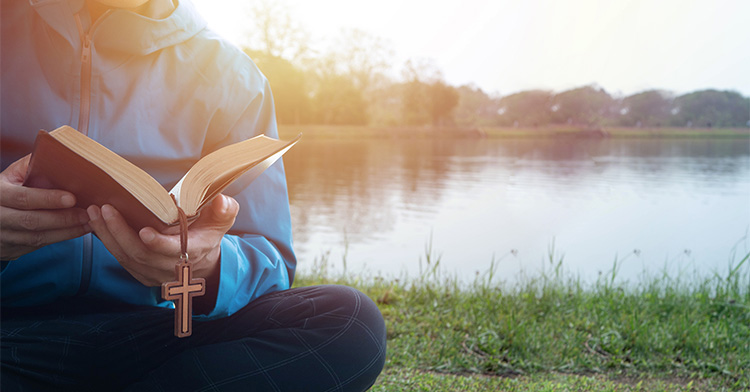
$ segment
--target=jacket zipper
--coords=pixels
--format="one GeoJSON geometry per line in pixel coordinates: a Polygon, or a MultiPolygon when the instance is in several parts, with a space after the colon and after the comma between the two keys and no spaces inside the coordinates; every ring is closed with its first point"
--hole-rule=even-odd
{"type": "Polygon", "coordinates": [[[85,135],[87,135],[88,131],[90,112],[91,74],[92,64],[91,54],[92,52],[90,38],[89,34],[84,34],[83,39],[81,59],[81,65],[80,108],[78,130],[85,135]]]}
{"type": "MultiPolygon", "coordinates": [[[[76,13],[76,23],[82,40],[81,59],[80,88],[80,101],[79,112],[78,131],[87,136],[90,119],[90,105],[92,62],[92,54],[90,34],[84,31],[80,19],[80,15],[76,13]]],[[[89,233],[83,236],[82,249],[82,265],[80,286],[76,295],[85,295],[89,288],[93,265],[93,241],[92,234],[89,233]]]]}

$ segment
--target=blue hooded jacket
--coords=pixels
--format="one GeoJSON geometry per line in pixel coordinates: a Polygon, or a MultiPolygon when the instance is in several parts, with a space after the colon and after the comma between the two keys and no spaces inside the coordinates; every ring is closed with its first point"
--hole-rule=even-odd
{"type": "MultiPolygon", "coordinates": [[[[169,190],[199,158],[220,147],[261,134],[278,138],[272,95],[266,79],[244,53],[209,30],[188,1],[152,0],[141,14],[123,10],[109,10],[92,24],[84,0],[14,0],[2,2],[1,106],[2,169],[31,151],[37,130],[70,125],[139,166],[169,190]]],[[[283,163],[279,161],[249,185],[240,181],[224,192],[238,201],[241,209],[232,230],[222,238],[219,285],[215,308],[208,314],[195,317],[208,319],[228,316],[263,294],[289,288],[297,265],[292,246],[291,222],[283,163]]],[[[0,289],[3,306],[27,306],[48,303],[64,297],[87,296],[125,303],[158,306],[172,306],[160,298],[159,287],[144,287],[119,264],[95,236],[89,235],[53,244],[3,264],[0,289]]]]}

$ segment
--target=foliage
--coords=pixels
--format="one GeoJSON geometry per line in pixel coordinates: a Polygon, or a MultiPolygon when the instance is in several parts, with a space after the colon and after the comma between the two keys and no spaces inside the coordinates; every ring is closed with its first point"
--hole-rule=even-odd
{"type": "Polygon", "coordinates": [[[454,111],[454,117],[456,125],[465,127],[498,125],[499,121],[499,114],[500,106],[499,101],[489,95],[480,88],[475,86],[465,85],[457,88],[458,98],[458,104],[454,111]]]}
{"type": "Polygon", "coordinates": [[[326,75],[320,78],[318,88],[313,97],[314,111],[313,122],[321,124],[341,124],[358,125],[367,123],[367,119],[366,104],[361,91],[355,87],[353,80],[342,75],[326,75]]]}
{"type": "Polygon", "coordinates": [[[417,391],[427,392],[440,391],[461,391],[486,392],[504,391],[527,392],[669,392],[714,391],[709,387],[703,386],[701,382],[676,380],[663,380],[641,377],[637,379],[624,377],[610,377],[599,375],[545,374],[507,377],[487,376],[468,373],[464,374],[455,374],[402,369],[386,369],[372,389],[371,392],[388,391],[400,392],[417,391]]]}
{"type": "Polygon", "coordinates": [[[368,101],[368,112],[370,120],[370,125],[381,126],[394,126],[406,124],[402,118],[403,84],[389,81],[374,89],[370,93],[366,98],[368,101]]]}
{"type": "Polygon", "coordinates": [[[263,72],[267,78],[272,89],[277,117],[279,123],[309,123],[311,119],[310,99],[306,93],[308,83],[308,76],[300,69],[294,66],[291,62],[280,57],[273,56],[263,52],[246,49],[245,51],[263,72]]]}
{"type": "Polygon", "coordinates": [[[452,113],[458,103],[459,96],[455,88],[442,81],[436,81],[426,86],[427,92],[427,109],[433,126],[452,126],[454,122],[452,113]]]}
{"type": "Polygon", "coordinates": [[[406,125],[424,125],[428,124],[430,120],[425,103],[428,99],[426,84],[418,80],[413,80],[402,84],[401,89],[402,94],[401,105],[401,115],[402,123],[406,125]]]}
{"type": "Polygon", "coordinates": [[[401,75],[407,80],[402,85],[402,122],[406,125],[431,125],[436,127],[453,125],[453,111],[458,105],[459,95],[455,88],[445,83],[440,72],[432,63],[423,61],[407,61],[401,75]]]}
{"type": "Polygon", "coordinates": [[[389,76],[390,69],[400,66],[393,61],[394,53],[389,43],[360,29],[343,30],[325,52],[310,42],[310,35],[291,17],[290,8],[284,1],[258,0],[250,6],[249,54],[268,78],[274,94],[279,124],[316,123],[320,124],[461,127],[511,126],[524,128],[560,125],[591,129],[607,126],[650,127],[674,126],[681,127],[750,127],[750,99],[732,91],[702,90],[673,98],[669,91],[647,90],[621,99],[610,95],[604,89],[594,85],[583,86],[556,93],[540,90],[521,91],[502,97],[490,96],[474,86],[452,86],[446,82],[439,68],[433,61],[422,59],[409,59],[402,65],[400,80],[389,76]]]}
{"type": "Polygon", "coordinates": [[[675,118],[674,125],[704,127],[739,127],[750,125],[750,100],[737,93],[732,91],[702,90],[680,96],[675,99],[675,105],[678,112],[675,118]]]}
{"type": "Polygon", "coordinates": [[[750,386],[750,253],[731,267],[726,275],[699,277],[644,276],[640,281],[617,283],[617,263],[595,283],[585,284],[577,277],[566,273],[561,259],[557,261],[552,250],[546,269],[538,276],[522,276],[515,285],[508,286],[497,280],[494,260],[489,270],[468,287],[439,271],[439,260],[428,245],[425,259],[426,267],[417,279],[391,279],[343,274],[332,278],[323,267],[316,276],[298,278],[296,285],[338,283],[356,286],[377,302],[386,320],[388,347],[385,375],[374,390],[449,390],[456,386],[486,390],[507,385],[508,378],[524,380],[519,387],[534,383],[541,390],[571,390],[569,382],[588,390],[747,390],[750,386]],[[667,380],[666,385],[644,384],[644,380],[667,380]],[[565,384],[547,381],[560,374],[565,384]],[[625,380],[623,384],[606,380],[625,380]]]}
{"type": "Polygon", "coordinates": [[[551,92],[543,90],[531,90],[517,93],[504,97],[499,100],[501,115],[501,120],[499,125],[510,126],[537,126],[549,124],[551,119],[551,111],[553,96],[551,92]]]}
{"type": "Polygon", "coordinates": [[[603,125],[606,119],[612,116],[613,108],[615,107],[613,99],[604,89],[593,86],[585,86],[565,91],[559,94],[555,95],[552,101],[552,122],[559,124],[570,124],[588,126],[599,126],[603,125]]]}
{"type": "Polygon", "coordinates": [[[379,37],[372,35],[361,29],[343,29],[339,35],[332,49],[327,56],[335,65],[339,69],[339,73],[351,78],[356,88],[367,94],[382,83],[385,78],[384,76],[389,67],[389,61],[393,56],[393,52],[388,43],[379,37]]]}
{"type": "Polygon", "coordinates": [[[249,20],[253,27],[248,32],[252,47],[256,48],[270,57],[281,58],[292,61],[300,58],[310,51],[309,35],[290,15],[287,5],[277,0],[257,0],[251,3],[249,20]]]}
{"type": "Polygon", "coordinates": [[[454,126],[453,112],[458,104],[459,99],[459,95],[455,88],[446,84],[441,80],[437,80],[430,83],[426,83],[418,80],[414,80],[403,84],[401,88],[402,94],[402,123],[406,125],[430,125],[437,127],[454,126]]]}
{"type": "Polygon", "coordinates": [[[658,90],[649,90],[623,98],[622,102],[621,117],[620,124],[625,126],[648,127],[658,127],[668,125],[672,120],[673,98],[669,92],[658,90]]]}

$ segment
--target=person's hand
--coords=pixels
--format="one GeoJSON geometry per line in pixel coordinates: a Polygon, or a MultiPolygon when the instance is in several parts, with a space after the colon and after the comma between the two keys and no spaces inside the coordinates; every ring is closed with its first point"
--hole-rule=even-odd
{"type": "MultiPolygon", "coordinates": [[[[144,227],[138,232],[131,228],[117,210],[109,204],[101,207],[91,205],[87,211],[91,219],[89,223],[95,233],[110,252],[129,273],[144,285],[152,287],[174,280],[174,268],[179,259],[181,249],[179,229],[174,227],[162,233],[150,227],[144,227]]],[[[192,266],[194,277],[207,278],[216,272],[219,266],[221,239],[232,226],[239,210],[239,204],[231,197],[219,195],[212,201],[211,205],[203,209],[199,218],[191,224],[188,233],[188,249],[189,261],[192,266]]]]}
{"type": "Polygon", "coordinates": [[[46,245],[78,237],[89,232],[88,217],[85,210],[74,207],[76,201],[74,195],[67,191],[24,187],[23,185],[31,155],[27,156],[13,163],[0,173],[0,260],[12,260],[46,245]]]}

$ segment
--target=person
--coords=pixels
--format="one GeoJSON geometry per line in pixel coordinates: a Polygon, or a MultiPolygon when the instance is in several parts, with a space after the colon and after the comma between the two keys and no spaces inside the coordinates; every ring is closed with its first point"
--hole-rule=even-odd
{"type": "Polygon", "coordinates": [[[291,221],[283,163],[279,161],[250,184],[239,181],[214,200],[189,227],[188,255],[196,277],[206,279],[206,295],[195,299],[192,337],[175,338],[173,304],[160,298],[160,284],[175,279],[174,267],[180,254],[179,235],[170,231],[160,232],[148,227],[136,231],[127,225],[118,211],[110,205],[76,207],[75,195],[61,190],[23,187],[36,132],[68,124],[139,166],[169,189],[197,159],[217,148],[260,134],[278,138],[272,95],[266,79],[246,55],[208,29],[189,0],[32,0],[2,2],[1,107],[0,239],[2,319],[0,386],[4,392],[26,390],[305,390],[365,390],[373,384],[385,364],[385,321],[373,301],[353,288],[335,285],[291,288],[297,263],[292,246],[291,221]]]}

